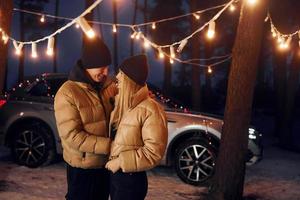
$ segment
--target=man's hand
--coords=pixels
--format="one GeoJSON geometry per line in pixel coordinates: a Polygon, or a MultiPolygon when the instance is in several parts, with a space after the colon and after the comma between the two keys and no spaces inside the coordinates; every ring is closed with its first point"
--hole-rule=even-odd
{"type": "Polygon", "coordinates": [[[120,158],[116,158],[112,160],[111,160],[108,162],[107,163],[105,166],[105,168],[113,172],[113,173],[117,172],[120,168],[120,158]]]}

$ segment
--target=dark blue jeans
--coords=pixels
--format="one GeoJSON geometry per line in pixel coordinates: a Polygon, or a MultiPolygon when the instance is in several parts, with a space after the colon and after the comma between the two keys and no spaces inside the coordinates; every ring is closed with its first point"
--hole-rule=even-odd
{"type": "Polygon", "coordinates": [[[109,194],[109,174],[108,170],[104,169],[86,169],[76,168],[71,166],[67,164],[67,175],[68,191],[66,195],[66,200],[108,200],[109,194]]]}
{"type": "Polygon", "coordinates": [[[124,173],[123,172],[119,170],[119,171],[115,173],[116,174],[111,173],[110,178],[110,192],[111,200],[144,200],[146,196],[148,188],[148,184],[146,172],[124,173]]]}

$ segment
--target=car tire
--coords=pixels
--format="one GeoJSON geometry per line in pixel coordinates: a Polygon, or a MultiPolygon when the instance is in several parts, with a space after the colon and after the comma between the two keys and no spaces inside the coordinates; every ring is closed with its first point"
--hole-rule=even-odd
{"type": "Polygon", "coordinates": [[[216,149],[205,140],[202,138],[192,138],[187,140],[180,144],[176,150],[174,164],[176,172],[179,178],[186,183],[197,186],[202,185],[204,186],[208,184],[215,170],[216,154],[216,149]]]}
{"type": "Polygon", "coordinates": [[[17,164],[26,166],[32,168],[38,167],[42,165],[47,165],[53,161],[56,155],[54,139],[53,138],[50,131],[45,127],[37,123],[34,124],[30,124],[22,126],[15,131],[11,146],[11,151],[13,158],[17,164]]]}

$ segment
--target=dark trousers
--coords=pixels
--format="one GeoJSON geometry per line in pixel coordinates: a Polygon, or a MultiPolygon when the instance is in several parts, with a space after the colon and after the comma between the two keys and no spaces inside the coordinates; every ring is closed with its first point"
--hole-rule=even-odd
{"type": "Polygon", "coordinates": [[[109,174],[108,170],[104,169],[86,169],[76,168],[71,166],[67,164],[67,175],[68,191],[66,195],[66,200],[108,200],[109,194],[109,174]]]}
{"type": "Polygon", "coordinates": [[[110,178],[110,194],[111,200],[144,200],[146,196],[148,188],[148,184],[146,172],[126,173],[124,173],[120,171],[119,171],[114,174],[111,173],[110,178]]]}

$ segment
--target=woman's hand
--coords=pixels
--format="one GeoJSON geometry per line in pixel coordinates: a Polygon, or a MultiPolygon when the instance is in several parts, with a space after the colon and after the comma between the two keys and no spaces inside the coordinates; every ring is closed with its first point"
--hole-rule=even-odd
{"type": "Polygon", "coordinates": [[[105,166],[105,168],[113,172],[113,173],[117,172],[120,168],[120,158],[116,158],[112,160],[111,160],[108,162],[107,163],[105,166]]]}

